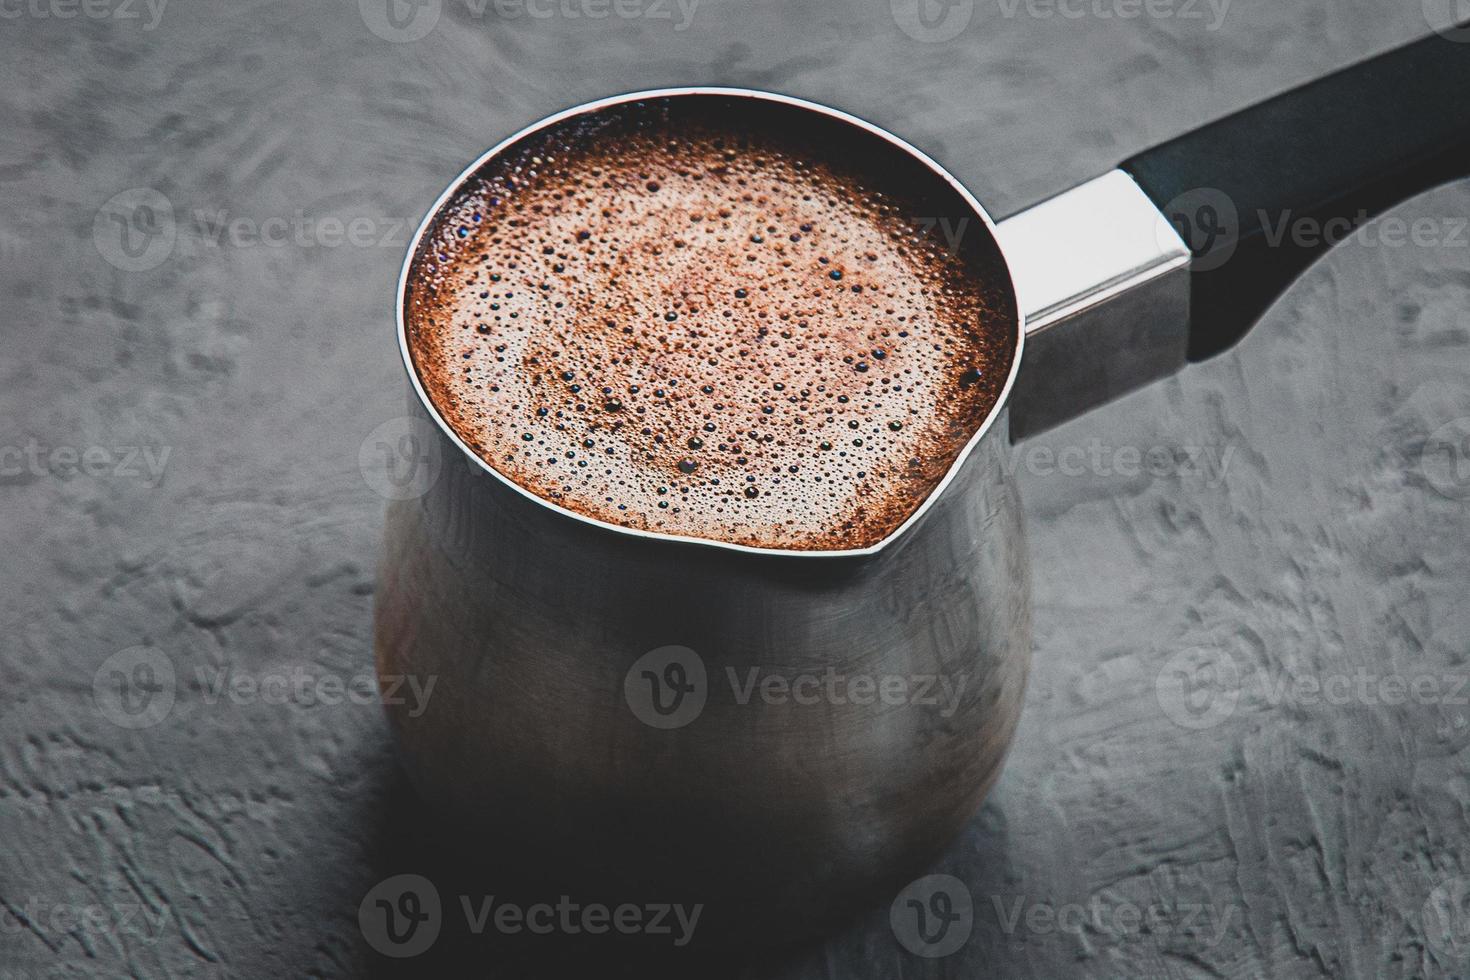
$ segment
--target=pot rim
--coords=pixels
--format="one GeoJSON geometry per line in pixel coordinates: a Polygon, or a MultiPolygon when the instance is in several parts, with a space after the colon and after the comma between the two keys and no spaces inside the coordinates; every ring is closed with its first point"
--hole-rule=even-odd
{"type": "Polygon", "coordinates": [[[685,86],[642,90],[583,103],[535,121],[492,146],[459,173],[433,203],[411,239],[400,271],[396,296],[396,325],[401,357],[420,404],[444,436],[476,465],[509,489],[563,517],[615,533],[641,539],[700,546],[755,555],[806,558],[844,558],[875,555],[896,543],[927,514],[1007,407],[1020,367],[1026,338],[1013,273],[998,240],[995,222],[987,211],[957,178],[927,154],[885,129],[853,115],[809,100],[756,89],[713,86],[685,86]],[[540,497],[499,472],[463,441],[440,413],[422,384],[408,341],[406,301],[413,263],[422,241],[442,211],[489,161],[531,135],[570,118],[633,102],[687,96],[718,96],[768,101],[813,112],[855,127],[881,139],[918,161],[952,188],[982,222],[1002,260],[1006,273],[1005,286],[1016,312],[1013,318],[1014,352],[1006,381],[984,421],[952,462],[944,477],[934,486],[920,505],[898,526],[876,543],[863,549],[819,550],[764,548],[692,536],[632,528],[589,517],[540,497]]]}

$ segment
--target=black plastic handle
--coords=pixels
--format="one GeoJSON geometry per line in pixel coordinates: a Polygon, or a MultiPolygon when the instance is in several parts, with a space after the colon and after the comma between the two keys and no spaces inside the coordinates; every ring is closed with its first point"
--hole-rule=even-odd
{"type": "MultiPolygon", "coordinates": [[[[1430,37],[1269,100],[1129,159],[1122,167],[1173,222],[1193,250],[1190,360],[1199,360],[1233,345],[1318,255],[1394,203],[1470,172],[1470,42],[1470,28],[1430,37]]],[[[1420,236],[1457,234],[1454,221],[1420,236]]]]}

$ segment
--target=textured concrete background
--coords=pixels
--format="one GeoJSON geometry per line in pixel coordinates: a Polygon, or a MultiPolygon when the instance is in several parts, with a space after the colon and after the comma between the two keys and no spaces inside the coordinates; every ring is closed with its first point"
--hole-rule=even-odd
{"type": "MultiPolygon", "coordinates": [[[[1219,21],[1206,3],[1164,5],[1180,17],[1067,17],[995,0],[953,5],[958,31],[914,30],[903,0],[789,3],[700,0],[687,22],[677,3],[623,7],[671,17],[512,17],[451,0],[422,39],[401,41],[372,2],[60,0],[0,3],[0,291],[4,291],[0,479],[0,976],[348,976],[391,971],[358,931],[358,902],[386,874],[417,870],[423,833],[411,817],[377,705],[215,695],[217,674],[357,678],[370,666],[370,606],[383,503],[358,463],[364,438],[401,412],[402,378],[392,334],[393,279],[412,223],[463,164],[510,130],[565,105],[632,88],[703,82],[772,88],[842,107],[900,132],[947,164],[999,215],[1014,211],[1202,121],[1428,32],[1418,2],[1233,0],[1219,21]],[[155,725],[129,729],[108,679],[161,657],[176,671],[172,707],[155,725]],[[338,244],[330,223],[358,220],[356,244],[338,244]]],[[[1088,462],[1061,470],[1044,455],[1017,457],[1037,577],[1035,665],[1018,742],[999,788],[937,870],[960,878],[975,909],[968,942],[942,958],[906,950],[880,908],[822,946],[724,971],[748,977],[1441,976],[1470,970],[1470,711],[1467,694],[1470,485],[1470,251],[1451,229],[1470,209],[1470,183],[1435,190],[1393,212],[1440,228],[1439,245],[1344,244],[1313,269],[1235,351],[1048,435],[1036,445],[1083,450],[1088,462]],[[1129,453],[1157,447],[1175,462],[1127,476],[1129,453]],[[1422,684],[1419,698],[1382,696],[1390,680],[1422,684]]],[[[558,947],[512,945],[411,966],[402,975],[517,975],[576,970],[558,947]]]]}

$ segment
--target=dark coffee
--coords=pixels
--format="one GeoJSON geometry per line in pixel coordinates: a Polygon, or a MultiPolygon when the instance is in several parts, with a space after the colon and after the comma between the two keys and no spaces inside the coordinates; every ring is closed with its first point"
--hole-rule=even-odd
{"type": "Polygon", "coordinates": [[[491,467],[537,496],[585,516],[622,526],[764,548],[842,550],[872,546],[897,528],[928,496],[994,406],[1013,358],[1012,318],[984,261],[931,230],[940,216],[952,232],[966,211],[957,194],[910,162],[894,162],[868,133],[777,132],[742,124],[737,112],[678,112],[654,101],[565,122],[539,132],[489,163],[440,214],[414,262],[405,312],[410,345],[423,385],[446,421],[491,467]]]}

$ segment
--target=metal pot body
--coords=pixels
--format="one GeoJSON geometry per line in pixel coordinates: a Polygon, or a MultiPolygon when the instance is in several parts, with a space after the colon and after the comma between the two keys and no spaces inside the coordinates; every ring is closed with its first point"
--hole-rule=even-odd
{"type": "Polygon", "coordinates": [[[565,888],[625,901],[702,903],[706,932],[784,935],[813,928],[922,870],[968,821],[998,774],[1020,712],[1030,653],[1030,573],[1018,498],[1003,462],[1008,432],[1003,418],[979,442],[940,499],[897,541],[875,554],[818,560],[713,549],[685,542],[631,537],[567,518],[508,489],[444,440],[442,475],[424,497],[390,504],[376,610],[376,657],[381,677],[434,678],[433,696],[423,706],[399,698],[387,708],[408,773],[425,801],[463,826],[474,857],[513,860],[565,888]]]}
{"type": "MultiPolygon", "coordinates": [[[[925,504],[881,545],[853,552],[770,552],[628,530],[585,519],[527,494],[484,464],[439,417],[417,379],[401,319],[413,252],[400,283],[400,335],[411,384],[408,412],[439,472],[423,495],[390,504],[376,606],[376,657],[385,692],[400,676],[435,685],[426,705],[386,699],[407,772],[429,807],[458,824],[465,857],[519,870],[556,894],[587,901],[700,905],[702,938],[777,941],[820,928],[921,872],[973,815],[998,774],[1017,724],[1030,655],[1030,576],[1020,505],[1005,462],[1010,444],[1009,396],[1024,342],[1012,283],[989,217],[956,181],[917,150],[861,120],[785,97],[727,90],[680,90],[615,99],[719,98],[727,108],[799,126],[808,118],[895,160],[895,172],[933,183],[939,196],[976,219],[971,246],[996,270],[1001,315],[1009,317],[1015,344],[1005,392],[993,413],[925,504]]],[[[598,108],[595,104],[556,116],[525,132],[598,108]]],[[[486,153],[467,176],[524,132],[486,153]]]]}

